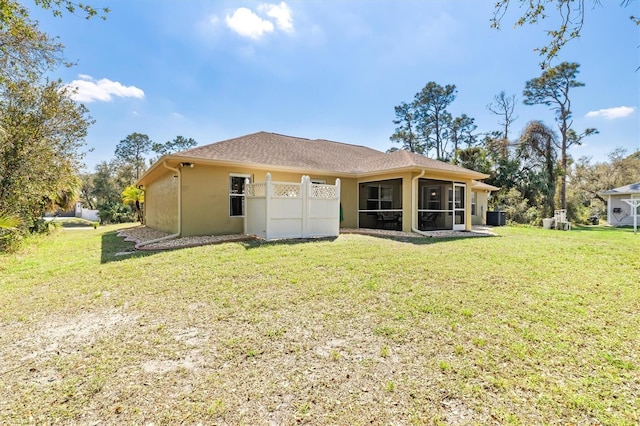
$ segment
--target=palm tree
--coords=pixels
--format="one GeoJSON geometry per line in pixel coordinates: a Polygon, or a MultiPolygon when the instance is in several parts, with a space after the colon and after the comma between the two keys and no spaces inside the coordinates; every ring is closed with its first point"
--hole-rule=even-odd
{"type": "Polygon", "coordinates": [[[13,230],[17,229],[22,223],[20,217],[3,213],[0,212],[0,229],[13,230]]]}
{"type": "Polygon", "coordinates": [[[556,186],[559,169],[557,162],[557,155],[556,148],[557,138],[555,132],[550,128],[540,121],[535,120],[528,123],[521,136],[517,150],[522,162],[523,166],[527,171],[535,173],[543,180],[537,184],[537,189],[544,197],[544,203],[543,207],[545,216],[549,217],[555,212],[555,200],[556,186]]]}
{"type": "Polygon", "coordinates": [[[142,225],[144,220],[142,212],[142,205],[144,202],[144,191],[134,185],[130,185],[124,189],[121,195],[123,204],[129,204],[133,206],[139,221],[142,225]]]}

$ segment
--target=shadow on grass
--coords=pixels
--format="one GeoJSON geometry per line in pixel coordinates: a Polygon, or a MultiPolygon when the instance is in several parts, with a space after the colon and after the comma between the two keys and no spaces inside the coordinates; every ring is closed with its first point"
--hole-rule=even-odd
{"type": "MultiPolygon", "coordinates": [[[[478,238],[499,237],[496,235],[481,235],[477,234],[444,236],[430,237],[410,237],[380,234],[366,233],[357,233],[342,234],[340,235],[356,235],[384,240],[394,241],[416,245],[426,245],[463,240],[471,238],[478,238]]],[[[256,239],[240,242],[247,250],[272,246],[292,246],[302,244],[312,244],[318,242],[334,242],[338,237],[326,237],[324,238],[292,239],[287,239],[275,240],[268,242],[264,240],[256,239]]]]}
{"type": "Polygon", "coordinates": [[[141,251],[135,249],[135,243],[123,240],[125,239],[117,235],[117,231],[111,231],[103,234],[101,240],[101,263],[103,264],[116,261],[120,261],[134,257],[145,257],[157,253],[157,251],[141,251]]]}
{"type": "MultiPolygon", "coordinates": [[[[231,243],[238,244],[247,250],[257,249],[278,246],[293,246],[329,242],[334,242],[338,237],[299,238],[283,239],[268,241],[256,238],[241,240],[218,241],[213,243],[205,243],[198,245],[190,244],[168,248],[136,250],[133,242],[125,241],[124,237],[118,236],[116,231],[111,231],[103,234],[101,244],[101,264],[122,260],[134,257],[144,257],[158,253],[210,245],[217,245],[231,243]]],[[[365,233],[354,233],[340,235],[357,235],[384,240],[394,241],[416,245],[429,245],[437,243],[449,242],[474,238],[494,237],[497,235],[485,235],[474,233],[466,235],[411,237],[396,235],[365,233]]]]}
{"type": "Polygon", "coordinates": [[[437,237],[411,238],[393,238],[394,240],[411,244],[416,245],[430,245],[440,243],[459,241],[467,240],[471,238],[475,239],[478,238],[490,238],[501,237],[498,235],[481,235],[476,234],[472,235],[464,236],[457,235],[437,237]]]}
{"type": "Polygon", "coordinates": [[[338,237],[323,237],[319,238],[308,238],[282,239],[267,241],[260,239],[253,239],[241,241],[237,242],[248,250],[253,249],[274,246],[294,246],[302,244],[307,244],[319,242],[331,242],[335,241],[338,237]]]}

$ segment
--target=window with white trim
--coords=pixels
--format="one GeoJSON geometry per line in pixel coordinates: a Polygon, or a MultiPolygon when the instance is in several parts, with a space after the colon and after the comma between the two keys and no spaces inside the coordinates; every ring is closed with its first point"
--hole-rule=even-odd
{"type": "Polygon", "coordinates": [[[385,185],[377,184],[367,185],[367,210],[388,210],[393,208],[393,187],[385,185]]]}
{"type": "Polygon", "coordinates": [[[240,217],[244,216],[245,194],[245,179],[249,179],[251,182],[251,175],[247,174],[229,174],[229,215],[233,217],[240,217]]]}
{"type": "Polygon", "coordinates": [[[472,216],[476,216],[476,195],[477,195],[475,191],[472,191],[471,196],[471,212],[472,216]]]}

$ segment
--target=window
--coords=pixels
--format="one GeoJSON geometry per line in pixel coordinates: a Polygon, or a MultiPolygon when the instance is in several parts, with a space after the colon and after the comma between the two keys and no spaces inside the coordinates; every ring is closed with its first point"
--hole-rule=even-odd
{"type": "Polygon", "coordinates": [[[427,187],[423,189],[423,200],[426,199],[427,201],[427,210],[441,210],[441,187],[427,187]]]}
{"type": "Polygon", "coordinates": [[[472,216],[476,216],[476,192],[473,192],[472,190],[471,199],[471,212],[472,216]]]}
{"type": "Polygon", "coordinates": [[[244,193],[245,179],[249,179],[251,182],[251,175],[230,174],[229,179],[229,216],[244,216],[244,201],[245,197],[244,193]]]}
{"type": "Polygon", "coordinates": [[[376,184],[367,186],[367,210],[385,210],[393,208],[393,186],[380,185],[376,184]]]}
{"type": "Polygon", "coordinates": [[[446,183],[440,180],[426,179],[420,179],[418,186],[419,191],[418,198],[418,206],[419,210],[444,211],[446,208],[446,183]]]}

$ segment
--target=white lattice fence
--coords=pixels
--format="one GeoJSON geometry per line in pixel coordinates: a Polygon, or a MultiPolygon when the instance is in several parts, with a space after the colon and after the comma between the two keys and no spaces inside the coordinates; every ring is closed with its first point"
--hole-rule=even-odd
{"type": "Polygon", "coordinates": [[[246,207],[245,218],[245,233],[260,236],[268,240],[286,238],[300,238],[338,236],[339,230],[340,180],[336,179],[336,185],[312,184],[308,176],[303,176],[301,183],[281,182],[271,182],[271,176],[268,172],[266,182],[249,183],[247,179],[245,186],[246,207]]]}
{"type": "Polygon", "coordinates": [[[300,197],[301,193],[301,184],[287,183],[277,183],[273,182],[273,197],[283,197],[287,198],[296,197],[300,197]]]}
{"type": "Polygon", "coordinates": [[[335,199],[336,195],[337,185],[315,184],[311,184],[311,198],[322,199],[335,199]]]}
{"type": "Polygon", "coordinates": [[[249,185],[245,184],[245,196],[248,197],[264,197],[266,194],[266,185],[263,181],[262,183],[258,183],[250,184],[249,185]]]}

